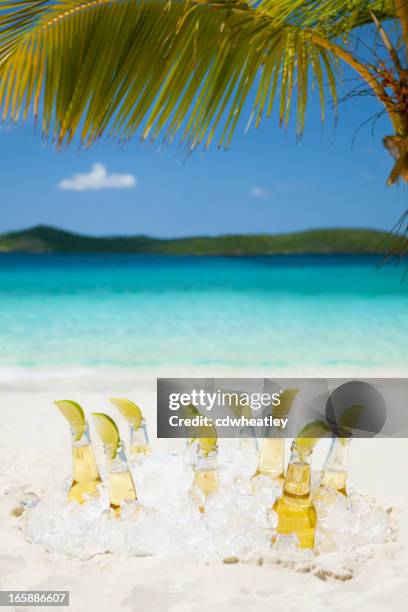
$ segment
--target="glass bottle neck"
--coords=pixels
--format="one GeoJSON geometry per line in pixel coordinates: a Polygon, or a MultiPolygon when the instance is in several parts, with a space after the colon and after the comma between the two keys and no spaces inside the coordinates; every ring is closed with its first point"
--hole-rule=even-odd
{"type": "Polygon", "coordinates": [[[71,426],[72,444],[72,455],[73,477],[74,481],[80,483],[100,480],[99,471],[96,462],[94,453],[89,434],[89,427],[86,421],[83,433],[80,439],[76,440],[76,430],[71,426]]]}
{"type": "Polygon", "coordinates": [[[115,453],[113,454],[111,445],[104,445],[104,449],[106,460],[107,469],[108,473],[115,472],[124,472],[129,470],[127,459],[125,452],[123,443],[121,441],[115,453]]]}
{"type": "Polygon", "coordinates": [[[72,447],[78,447],[87,446],[91,444],[89,429],[89,425],[87,421],[84,421],[84,427],[83,432],[79,440],[76,439],[77,433],[77,429],[70,424],[71,435],[72,447]]]}
{"type": "Polygon", "coordinates": [[[324,471],[328,470],[339,471],[347,471],[348,467],[348,452],[349,448],[350,438],[333,438],[330,448],[329,453],[325,462],[324,471]]]}
{"type": "Polygon", "coordinates": [[[273,473],[278,476],[283,475],[284,469],[284,438],[265,438],[262,443],[259,459],[258,470],[262,473],[273,473]]]}
{"type": "Polygon", "coordinates": [[[218,466],[217,457],[218,459],[218,451],[216,445],[213,450],[206,454],[202,451],[199,445],[197,451],[197,455],[196,470],[216,470],[218,466]]]}
{"type": "Polygon", "coordinates": [[[149,445],[149,440],[147,431],[147,427],[145,421],[142,421],[142,423],[138,429],[134,429],[132,425],[130,428],[131,446],[142,445],[149,445]]]}
{"type": "Polygon", "coordinates": [[[112,454],[112,447],[106,444],[104,448],[106,457],[107,471],[107,480],[109,493],[110,505],[116,517],[120,516],[122,504],[126,501],[133,501],[137,500],[137,495],[135,486],[131,472],[129,468],[123,444],[121,441],[113,457],[112,454]]]}
{"type": "Polygon", "coordinates": [[[311,459],[312,451],[301,449],[296,445],[292,444],[290,460],[285,478],[283,491],[286,496],[297,498],[307,498],[310,494],[311,466],[311,459]]]}

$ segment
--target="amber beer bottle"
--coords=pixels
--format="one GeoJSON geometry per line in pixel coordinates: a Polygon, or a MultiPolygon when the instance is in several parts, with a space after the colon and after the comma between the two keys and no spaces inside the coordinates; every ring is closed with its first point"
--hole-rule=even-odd
{"type": "Polygon", "coordinates": [[[71,423],[72,451],[72,456],[73,478],[71,486],[68,493],[68,500],[77,502],[82,505],[86,500],[87,496],[95,497],[100,495],[98,487],[101,483],[101,480],[97,466],[93,449],[91,443],[88,424],[85,420],[83,433],[79,440],[76,440],[76,430],[71,423]]]}
{"type": "Polygon", "coordinates": [[[312,450],[304,448],[293,441],[291,449],[291,455],[284,483],[282,495],[274,504],[273,508],[278,516],[277,533],[282,534],[296,533],[301,548],[313,548],[317,517],[315,508],[310,494],[311,462],[312,450]]]}
{"type": "Polygon", "coordinates": [[[329,452],[322,473],[321,486],[331,488],[340,493],[346,496],[347,494],[347,482],[348,460],[348,453],[350,438],[333,438],[329,452]]]}

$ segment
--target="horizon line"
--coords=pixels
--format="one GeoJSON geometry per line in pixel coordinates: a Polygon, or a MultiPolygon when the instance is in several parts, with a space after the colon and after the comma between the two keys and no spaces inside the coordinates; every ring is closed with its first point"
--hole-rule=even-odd
{"type": "Polygon", "coordinates": [[[34,230],[43,229],[52,230],[79,236],[86,238],[105,239],[147,238],[153,240],[163,241],[180,240],[196,238],[215,238],[245,236],[247,237],[272,236],[280,236],[301,234],[322,231],[365,231],[398,236],[390,229],[386,230],[377,228],[357,226],[352,226],[314,227],[297,230],[291,230],[276,232],[257,232],[241,233],[237,232],[233,233],[207,234],[191,234],[180,236],[172,236],[160,237],[144,233],[124,234],[88,234],[80,230],[67,229],[53,225],[40,223],[19,229],[9,230],[0,232],[0,238],[12,234],[26,233],[34,230]]]}

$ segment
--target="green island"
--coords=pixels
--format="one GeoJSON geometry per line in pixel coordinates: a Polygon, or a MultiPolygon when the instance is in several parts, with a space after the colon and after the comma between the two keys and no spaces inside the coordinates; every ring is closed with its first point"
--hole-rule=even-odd
{"type": "Polygon", "coordinates": [[[245,256],[291,254],[382,254],[401,249],[404,238],[376,230],[347,228],[331,229],[320,229],[289,233],[275,234],[261,234],[206,236],[166,239],[154,238],[142,235],[96,237],[78,234],[47,226],[38,226],[24,230],[0,234],[0,253],[48,253],[109,254],[149,254],[207,256],[245,256]]]}

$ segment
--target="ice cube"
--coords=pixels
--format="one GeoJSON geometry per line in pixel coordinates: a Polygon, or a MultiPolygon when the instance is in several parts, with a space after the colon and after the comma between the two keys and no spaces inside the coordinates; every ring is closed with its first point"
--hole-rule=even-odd
{"type": "Polygon", "coordinates": [[[337,495],[336,490],[330,487],[321,486],[315,490],[313,498],[315,504],[319,504],[323,512],[325,506],[330,506],[336,503],[336,499],[337,495]]]}
{"type": "Polygon", "coordinates": [[[266,512],[266,518],[269,526],[272,530],[276,530],[278,524],[279,518],[276,512],[271,508],[268,508],[266,512]]]}
{"type": "Polygon", "coordinates": [[[336,551],[337,546],[336,544],[336,540],[333,533],[320,527],[318,527],[315,532],[315,549],[319,554],[324,553],[328,553],[336,551]]]}
{"type": "Polygon", "coordinates": [[[362,518],[370,513],[370,504],[368,499],[362,495],[354,494],[348,497],[351,512],[353,513],[356,518],[362,518]]]}
{"type": "Polygon", "coordinates": [[[245,443],[242,444],[243,440],[241,440],[241,444],[239,448],[240,460],[238,465],[239,467],[239,473],[245,478],[249,479],[255,474],[257,466],[258,460],[258,453],[256,445],[256,440],[252,438],[250,439],[245,439],[245,443]]]}
{"type": "Polygon", "coordinates": [[[125,540],[124,533],[119,527],[120,524],[115,521],[111,521],[106,525],[102,535],[102,542],[106,552],[121,554],[126,553],[127,545],[125,540]]]}
{"type": "Polygon", "coordinates": [[[265,507],[271,507],[281,493],[281,487],[275,483],[267,476],[260,474],[252,478],[251,483],[252,491],[254,496],[261,505],[265,507]]]}
{"type": "Polygon", "coordinates": [[[289,534],[278,534],[275,541],[274,546],[274,550],[284,553],[298,553],[300,549],[299,539],[295,533],[289,534]]]}
{"type": "Polygon", "coordinates": [[[349,502],[347,497],[341,493],[337,492],[336,497],[334,502],[334,506],[336,510],[347,511],[349,510],[349,502]]]}
{"type": "Polygon", "coordinates": [[[21,497],[20,502],[21,507],[25,510],[32,509],[38,504],[41,500],[39,496],[32,492],[27,492],[21,497]]]}
{"type": "Polygon", "coordinates": [[[352,516],[349,510],[349,505],[347,499],[344,495],[337,493],[333,504],[325,505],[323,509],[319,502],[316,503],[320,526],[325,530],[343,533],[351,529],[352,516]]]}
{"type": "Polygon", "coordinates": [[[386,512],[382,508],[376,507],[367,515],[361,523],[361,528],[355,533],[355,540],[359,546],[363,546],[367,544],[379,544],[384,542],[390,534],[389,518],[386,512]]]}
{"type": "Polygon", "coordinates": [[[120,520],[122,521],[137,520],[141,513],[143,508],[142,504],[137,500],[124,500],[121,504],[120,513],[120,520]]]}

